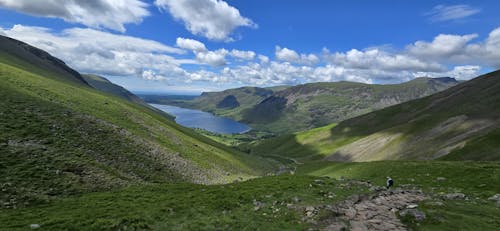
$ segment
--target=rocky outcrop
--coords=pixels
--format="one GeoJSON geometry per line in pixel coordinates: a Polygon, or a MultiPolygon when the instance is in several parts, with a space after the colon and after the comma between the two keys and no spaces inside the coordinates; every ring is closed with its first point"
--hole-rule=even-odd
{"type": "Polygon", "coordinates": [[[410,216],[417,221],[421,221],[426,218],[425,214],[419,210],[416,203],[425,200],[427,197],[419,190],[393,189],[395,190],[381,191],[374,195],[354,195],[343,201],[332,206],[325,208],[335,215],[326,220],[326,226],[323,230],[408,230],[408,228],[402,223],[398,217],[410,216]]]}

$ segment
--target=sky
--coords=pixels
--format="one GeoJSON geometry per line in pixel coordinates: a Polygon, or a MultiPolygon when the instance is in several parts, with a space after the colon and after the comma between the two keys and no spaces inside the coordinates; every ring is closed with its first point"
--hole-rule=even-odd
{"type": "Polygon", "coordinates": [[[0,34],[20,40],[47,51],[80,72],[100,75],[135,92],[150,92],[172,94],[198,94],[204,91],[214,91],[243,86],[259,86],[293,85],[314,82],[350,81],[379,84],[399,83],[419,77],[438,77],[447,76],[465,80],[500,68],[500,4],[498,0],[470,1],[400,1],[392,0],[370,1],[353,0],[349,1],[311,0],[266,1],[262,0],[91,0],[87,1],[69,0],[0,0],[0,34]]]}

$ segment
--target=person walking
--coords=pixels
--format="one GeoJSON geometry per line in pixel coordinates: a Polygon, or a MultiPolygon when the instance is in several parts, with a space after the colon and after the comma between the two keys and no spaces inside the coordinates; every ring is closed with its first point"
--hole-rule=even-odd
{"type": "Polygon", "coordinates": [[[393,186],[394,182],[391,177],[387,176],[386,178],[387,178],[386,184],[386,188],[388,189],[393,186]]]}

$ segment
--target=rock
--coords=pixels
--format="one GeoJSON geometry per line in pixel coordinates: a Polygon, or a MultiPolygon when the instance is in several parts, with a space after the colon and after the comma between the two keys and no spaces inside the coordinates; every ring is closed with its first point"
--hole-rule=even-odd
{"type": "Polygon", "coordinates": [[[496,202],[500,201],[500,194],[496,194],[493,196],[488,198],[488,200],[494,201],[498,201],[496,202]]]}
{"type": "Polygon", "coordinates": [[[292,201],[296,203],[300,202],[302,200],[298,197],[296,196],[292,198],[292,201]]]}
{"type": "Polygon", "coordinates": [[[408,209],[414,209],[418,207],[418,205],[416,204],[410,204],[405,207],[408,209]]]}
{"type": "Polygon", "coordinates": [[[372,186],[369,188],[370,189],[368,190],[373,192],[374,191],[379,192],[377,191],[381,191],[385,188],[378,186],[372,186]]]}
{"type": "Polygon", "coordinates": [[[39,224],[30,224],[30,228],[33,229],[37,229],[41,227],[39,224]]]}
{"type": "Polygon", "coordinates": [[[369,230],[363,222],[357,221],[352,221],[350,222],[351,230],[352,231],[367,231],[369,230]]]}
{"type": "Polygon", "coordinates": [[[423,212],[417,209],[403,209],[403,210],[399,212],[400,216],[405,217],[405,216],[409,216],[413,217],[416,221],[421,221],[425,220],[426,216],[423,212]]]}
{"type": "Polygon", "coordinates": [[[311,217],[315,215],[316,211],[316,209],[312,206],[307,206],[305,209],[305,213],[307,217],[311,217]]]}
{"type": "Polygon", "coordinates": [[[436,180],[439,181],[446,181],[446,178],[444,177],[437,177],[436,180]]]}
{"type": "Polygon", "coordinates": [[[449,193],[451,194],[446,194],[442,196],[444,198],[442,199],[451,200],[462,200],[466,199],[466,195],[462,193],[449,193]]]}
{"type": "Polygon", "coordinates": [[[324,184],[324,181],[320,179],[316,179],[315,181],[314,179],[314,183],[319,184],[324,184]]]}

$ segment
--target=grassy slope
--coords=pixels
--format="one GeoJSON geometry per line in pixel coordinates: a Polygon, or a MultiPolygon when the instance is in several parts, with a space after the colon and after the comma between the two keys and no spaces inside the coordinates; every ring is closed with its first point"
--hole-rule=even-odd
{"type": "Polygon", "coordinates": [[[325,127],[290,135],[257,142],[254,147],[244,147],[258,154],[263,154],[267,150],[272,150],[275,155],[298,157],[305,159],[329,156],[329,160],[352,161],[363,161],[393,159],[433,159],[440,158],[450,160],[500,160],[499,127],[500,109],[500,72],[494,72],[477,78],[431,96],[401,104],[341,122],[336,126],[325,127]],[[305,135],[310,138],[304,140],[305,135]]]}
{"type": "Polygon", "coordinates": [[[7,207],[21,206],[25,203],[41,202],[56,196],[113,188],[143,182],[158,182],[187,181],[205,183],[227,182],[240,177],[247,178],[262,174],[271,167],[266,161],[237,152],[176,124],[162,115],[146,107],[105,94],[91,88],[84,82],[74,81],[53,71],[40,68],[6,53],[0,53],[0,94],[1,100],[0,127],[0,181],[2,186],[1,205],[7,207]]]}
{"type": "Polygon", "coordinates": [[[132,102],[139,103],[143,103],[143,101],[138,97],[124,88],[118,85],[114,84],[105,78],[100,76],[87,74],[82,75],[82,76],[87,83],[94,88],[103,91],[122,98],[132,102]]]}

